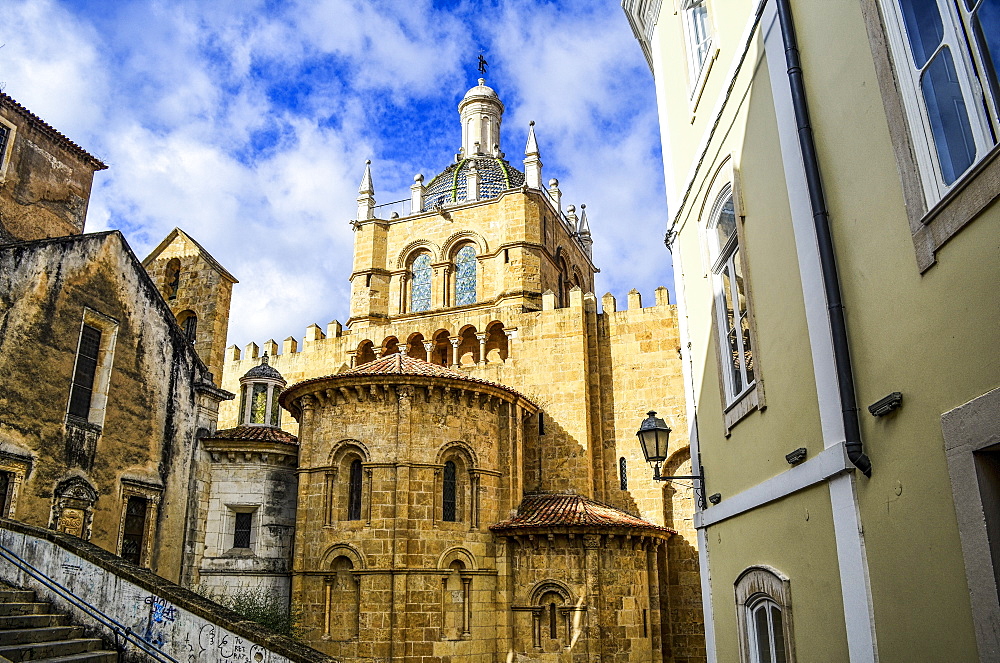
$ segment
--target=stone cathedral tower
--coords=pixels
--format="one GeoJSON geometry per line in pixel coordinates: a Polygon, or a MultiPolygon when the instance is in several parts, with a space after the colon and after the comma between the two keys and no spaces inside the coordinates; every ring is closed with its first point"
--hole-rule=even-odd
{"type": "MultiPolygon", "coordinates": [[[[626,663],[704,660],[691,490],[653,482],[634,435],[647,410],[656,409],[674,430],[663,474],[690,474],[676,313],[665,288],[656,289],[654,304],[643,309],[639,292],[629,292],[627,309],[619,311],[614,296],[595,297],[591,231],[585,210],[565,205],[556,179],[543,186],[541,154],[533,125],[529,127],[522,172],[503,152],[501,125],[505,106],[482,78],[459,103],[461,143],[450,164],[434,178],[415,177],[409,201],[379,206],[371,162],[366,165],[359,192],[349,321],[307,328],[301,347],[295,337],[264,343],[271,365],[289,385],[278,399],[289,414],[280,425],[298,447],[293,558],[289,558],[292,602],[305,614],[308,643],[343,661],[495,662],[502,659],[626,663]]],[[[258,344],[227,349],[222,387],[238,393],[241,379],[260,362],[258,344]]],[[[238,505],[254,515],[253,533],[284,527],[266,506],[238,505]]],[[[239,556],[274,554],[272,545],[241,530],[239,556]]],[[[243,424],[236,403],[226,403],[219,427],[243,424]]],[[[224,542],[237,540],[229,520],[206,524],[224,542]]],[[[232,580],[253,585],[255,576],[232,580]]]]}

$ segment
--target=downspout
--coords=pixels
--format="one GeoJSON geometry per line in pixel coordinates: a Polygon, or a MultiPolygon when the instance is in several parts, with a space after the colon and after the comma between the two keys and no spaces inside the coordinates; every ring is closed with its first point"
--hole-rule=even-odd
{"type": "Polygon", "coordinates": [[[829,218],[807,103],[799,52],[789,0],[775,0],[786,58],[788,78],[807,185],[816,233],[825,292],[827,301],[844,428],[846,452],[850,460],[865,476],[870,477],[872,469],[870,460],[863,451],[848,337],[829,218]]]}

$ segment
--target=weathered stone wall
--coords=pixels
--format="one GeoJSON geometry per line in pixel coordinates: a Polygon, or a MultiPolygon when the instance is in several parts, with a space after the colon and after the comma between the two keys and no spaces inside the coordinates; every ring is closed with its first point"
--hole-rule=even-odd
{"type": "Polygon", "coordinates": [[[13,128],[7,150],[0,150],[0,242],[21,241],[83,233],[94,172],[103,169],[104,165],[4,94],[0,92],[0,124],[13,128]]]}
{"type": "Polygon", "coordinates": [[[203,498],[207,503],[205,518],[204,555],[198,562],[198,576],[192,583],[214,594],[233,594],[246,587],[262,588],[287,603],[290,595],[291,559],[294,536],[297,500],[296,450],[293,445],[280,443],[211,441],[202,441],[201,462],[208,467],[209,478],[203,498]],[[235,548],[233,539],[235,530],[234,515],[238,510],[253,513],[249,548],[235,548]]]}
{"type": "Polygon", "coordinates": [[[7,461],[25,464],[24,480],[14,486],[6,515],[31,524],[73,529],[108,551],[120,551],[124,507],[130,493],[150,499],[144,534],[144,564],[163,576],[176,579],[180,574],[189,496],[188,489],[196,430],[214,430],[218,399],[226,396],[204,381],[205,369],[179,332],[161,298],[121,235],[115,232],[0,246],[0,403],[0,450],[7,461]],[[95,382],[95,394],[89,419],[81,421],[66,415],[83,321],[103,327],[101,364],[108,366],[95,382]],[[70,486],[72,495],[59,493],[70,486]],[[60,516],[68,508],[66,523],[60,516]]]}
{"type": "Polygon", "coordinates": [[[655,537],[608,536],[597,533],[563,533],[547,536],[538,533],[507,537],[506,550],[510,570],[513,625],[512,649],[519,660],[585,662],[596,659],[624,663],[670,660],[661,658],[658,628],[660,622],[659,581],[654,558],[662,551],[663,540],[655,537]]]}
{"type": "MultiPolygon", "coordinates": [[[[297,642],[273,632],[158,576],[133,566],[98,548],[71,536],[10,521],[0,521],[0,546],[13,554],[126,628],[152,648],[161,652],[159,659],[154,658],[133,642],[124,646],[124,663],[152,663],[166,656],[191,663],[332,663],[326,656],[297,642]]],[[[0,576],[6,583],[35,590],[40,600],[51,601],[56,609],[70,613],[74,623],[83,625],[88,633],[112,643],[117,639],[111,630],[50,586],[6,560],[0,566],[0,576]]]]}
{"type": "Polygon", "coordinates": [[[208,367],[216,384],[221,384],[233,284],[235,280],[207,255],[200,246],[184,233],[175,230],[169,238],[169,243],[144,260],[144,265],[169,306],[176,320],[183,325],[183,316],[188,312],[194,312],[197,317],[196,335],[194,345],[198,354],[208,367]],[[179,272],[176,276],[176,287],[167,282],[171,279],[168,267],[175,258],[179,264],[179,272]]]}

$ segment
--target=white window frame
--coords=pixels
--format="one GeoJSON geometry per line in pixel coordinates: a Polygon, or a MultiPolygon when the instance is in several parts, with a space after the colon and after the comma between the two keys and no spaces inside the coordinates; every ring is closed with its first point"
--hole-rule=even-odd
{"type": "Polygon", "coordinates": [[[972,164],[950,184],[946,184],[940,166],[932,130],[920,87],[920,74],[916,68],[906,32],[899,0],[880,0],[888,39],[893,57],[905,114],[909,123],[911,137],[927,210],[931,208],[951,190],[955,188],[994,147],[992,133],[1000,129],[997,114],[997,102],[975,74],[973,58],[981,65],[982,58],[973,44],[974,53],[970,53],[966,45],[974,42],[966,40],[965,11],[958,15],[960,3],[949,0],[936,0],[942,21],[943,31],[942,42],[934,54],[946,47],[950,49],[969,119],[976,151],[972,164]]]}
{"type": "Polygon", "coordinates": [[[752,619],[753,610],[765,602],[778,608],[782,616],[782,629],[785,663],[796,663],[790,591],[790,582],[788,577],[772,567],[761,565],[747,568],[739,576],[734,584],[737,615],[737,621],[741,663],[759,663],[759,659],[756,655],[756,633],[752,619]]]}
{"type": "MultiPolygon", "coordinates": [[[[716,328],[718,339],[726,407],[740,400],[756,386],[756,374],[752,380],[748,379],[748,372],[741,328],[742,316],[734,321],[740,361],[739,368],[743,385],[740,390],[736,390],[730,367],[734,359],[729,356],[729,344],[725,303],[724,280],[721,274],[724,269],[728,267],[730,275],[731,294],[735,314],[739,315],[739,294],[736,280],[735,257],[740,248],[740,240],[738,226],[724,246],[719,246],[716,228],[722,208],[728,200],[733,200],[734,216],[736,216],[734,191],[730,185],[725,185],[717,196],[707,226],[710,248],[710,255],[713,261],[711,268],[714,290],[714,303],[716,315],[716,328]]],[[[745,316],[751,326],[750,316],[749,287],[744,261],[740,265],[744,276],[744,300],[746,308],[745,316]]]]}
{"type": "Polygon", "coordinates": [[[711,21],[707,8],[707,0],[681,0],[681,8],[682,20],[689,67],[690,95],[695,106],[704,88],[710,66],[715,54],[713,33],[711,27],[711,21]],[[698,42],[694,17],[695,10],[700,7],[705,9],[704,25],[705,39],[698,42]],[[698,61],[697,55],[703,48],[703,57],[698,61]]]}

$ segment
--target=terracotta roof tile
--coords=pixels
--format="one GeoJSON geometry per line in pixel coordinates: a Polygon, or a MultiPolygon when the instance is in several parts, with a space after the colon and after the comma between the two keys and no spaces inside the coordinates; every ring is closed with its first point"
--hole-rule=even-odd
{"type": "Polygon", "coordinates": [[[107,165],[92,155],[59,131],[5,93],[0,92],[0,103],[5,103],[13,108],[26,119],[31,126],[46,135],[57,143],[78,154],[91,164],[96,171],[107,169],[107,165]]]}
{"type": "Polygon", "coordinates": [[[399,353],[394,353],[336,374],[307,379],[293,385],[283,392],[281,403],[288,408],[288,403],[284,401],[285,395],[300,386],[342,377],[365,376],[417,376],[447,378],[496,387],[528,400],[525,396],[509,386],[488,380],[471,376],[466,373],[399,353]]]}
{"type": "Polygon", "coordinates": [[[219,430],[213,435],[206,439],[219,440],[243,440],[277,442],[297,444],[297,437],[278,428],[268,426],[250,425],[242,425],[234,428],[219,430]]]}
{"type": "Polygon", "coordinates": [[[489,529],[493,531],[553,527],[619,527],[651,530],[674,533],[671,529],[659,526],[608,505],[575,494],[560,494],[536,493],[525,496],[518,508],[515,518],[492,525],[489,529]]]}

